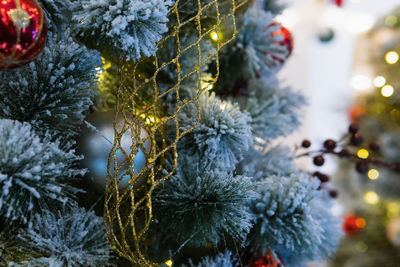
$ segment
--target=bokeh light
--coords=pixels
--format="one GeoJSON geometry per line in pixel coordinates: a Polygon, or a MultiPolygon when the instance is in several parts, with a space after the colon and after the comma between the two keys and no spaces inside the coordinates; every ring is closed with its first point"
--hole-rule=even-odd
{"type": "Polygon", "coordinates": [[[374,85],[377,87],[383,87],[386,83],[386,79],[382,76],[377,76],[374,80],[374,85]]]}
{"type": "Polygon", "coordinates": [[[390,85],[386,85],[381,89],[381,94],[383,95],[381,96],[388,97],[392,96],[394,92],[394,88],[390,85]]]}
{"type": "Polygon", "coordinates": [[[394,51],[391,51],[389,52],[385,55],[385,59],[387,63],[392,64],[393,64],[397,63],[399,59],[399,55],[398,53],[394,51]]]}
{"type": "Polygon", "coordinates": [[[367,159],[369,157],[369,153],[368,150],[364,149],[360,149],[357,153],[357,156],[362,159],[367,159]]]}
{"type": "Polygon", "coordinates": [[[365,202],[369,204],[374,205],[378,204],[380,200],[379,196],[374,192],[373,191],[369,191],[365,193],[364,198],[365,202]]]}
{"type": "Polygon", "coordinates": [[[378,171],[375,169],[371,169],[370,171],[369,169],[368,175],[369,179],[374,180],[378,179],[379,177],[379,171],[378,171]]]}

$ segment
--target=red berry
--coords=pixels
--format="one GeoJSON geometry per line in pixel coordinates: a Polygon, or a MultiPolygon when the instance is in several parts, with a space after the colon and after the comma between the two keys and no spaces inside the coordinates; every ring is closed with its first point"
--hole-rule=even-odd
{"type": "Polygon", "coordinates": [[[348,128],[349,133],[354,134],[358,133],[359,129],[359,128],[358,124],[354,123],[352,123],[351,125],[350,123],[349,130],[348,128]]]}
{"type": "Polygon", "coordinates": [[[359,146],[363,143],[364,139],[363,138],[360,134],[356,133],[354,134],[352,135],[354,136],[352,136],[350,141],[351,145],[355,146],[359,146]]]}
{"type": "Polygon", "coordinates": [[[314,165],[318,166],[322,166],[324,164],[325,160],[323,156],[321,155],[314,157],[313,161],[314,165]]]}
{"type": "Polygon", "coordinates": [[[367,163],[363,161],[361,161],[356,164],[356,168],[357,172],[362,173],[360,174],[365,174],[369,171],[369,167],[367,163]]]}
{"type": "Polygon", "coordinates": [[[335,190],[330,190],[330,192],[329,193],[332,198],[337,198],[338,194],[339,193],[335,190]]]}
{"type": "Polygon", "coordinates": [[[377,142],[371,142],[369,146],[372,151],[379,151],[380,149],[380,144],[377,142]]]}
{"type": "Polygon", "coordinates": [[[309,148],[311,146],[311,142],[308,140],[303,140],[302,144],[300,145],[304,148],[309,148]]]}
{"type": "Polygon", "coordinates": [[[349,150],[345,149],[342,149],[339,153],[339,157],[349,157],[350,155],[350,154],[349,150]]]}
{"type": "Polygon", "coordinates": [[[317,177],[321,182],[321,183],[325,183],[329,181],[329,179],[330,179],[328,175],[323,174],[317,171],[313,173],[313,176],[317,177]]]}
{"type": "Polygon", "coordinates": [[[325,183],[329,181],[330,179],[328,175],[323,174],[319,177],[318,177],[321,182],[321,183],[325,183]]]}
{"type": "Polygon", "coordinates": [[[324,146],[327,150],[332,151],[335,149],[337,144],[335,143],[337,142],[331,139],[329,139],[325,141],[323,145],[324,145],[324,146]]]}

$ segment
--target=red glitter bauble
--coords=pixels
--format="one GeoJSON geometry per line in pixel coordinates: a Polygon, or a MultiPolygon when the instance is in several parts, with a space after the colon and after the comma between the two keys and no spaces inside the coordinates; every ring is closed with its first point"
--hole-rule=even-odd
{"type": "Polygon", "coordinates": [[[275,253],[269,252],[271,253],[268,253],[262,257],[258,259],[253,260],[253,261],[250,266],[253,267],[285,267],[285,264],[284,264],[282,259],[275,253]]]}
{"type": "Polygon", "coordinates": [[[279,28],[271,33],[271,36],[275,36],[282,35],[282,39],[281,41],[277,41],[276,44],[278,44],[282,46],[285,46],[288,52],[288,56],[292,53],[294,45],[293,37],[290,31],[279,23],[274,22],[268,26],[268,28],[273,27],[279,26],[279,28]]]}
{"type": "Polygon", "coordinates": [[[42,51],[46,42],[47,27],[44,14],[42,9],[36,0],[0,0],[0,69],[5,69],[18,67],[28,63],[37,57],[42,51]]]}

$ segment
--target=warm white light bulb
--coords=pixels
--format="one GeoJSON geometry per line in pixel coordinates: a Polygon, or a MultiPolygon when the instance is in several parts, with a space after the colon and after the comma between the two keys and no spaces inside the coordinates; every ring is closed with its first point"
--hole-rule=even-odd
{"type": "Polygon", "coordinates": [[[388,85],[384,86],[381,90],[381,92],[382,96],[387,97],[388,97],[392,96],[394,92],[394,88],[390,85],[388,85]]]}
{"type": "Polygon", "coordinates": [[[377,87],[381,87],[385,85],[386,83],[386,79],[382,76],[377,76],[374,80],[374,85],[377,87]]]}
{"type": "Polygon", "coordinates": [[[392,64],[393,64],[397,63],[399,59],[399,55],[398,53],[394,51],[392,51],[388,52],[385,56],[385,60],[386,58],[387,63],[392,64]]]}

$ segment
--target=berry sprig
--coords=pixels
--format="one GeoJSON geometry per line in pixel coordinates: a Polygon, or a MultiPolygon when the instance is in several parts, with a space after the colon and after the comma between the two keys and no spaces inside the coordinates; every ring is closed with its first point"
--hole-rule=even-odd
{"type": "MultiPolygon", "coordinates": [[[[400,173],[400,162],[390,163],[378,158],[366,156],[362,158],[352,147],[362,148],[360,147],[364,142],[364,138],[359,132],[359,128],[356,123],[352,123],[349,127],[348,132],[341,140],[337,141],[330,139],[324,140],[323,147],[317,150],[305,152],[296,156],[296,158],[305,157],[312,157],[314,165],[319,167],[324,165],[326,155],[334,155],[339,157],[356,163],[355,166],[356,171],[362,174],[368,173],[371,165],[387,168],[393,171],[400,173]]],[[[379,152],[380,146],[378,142],[372,141],[374,142],[369,143],[368,148],[373,152],[379,152]]],[[[304,140],[301,145],[302,148],[307,149],[311,147],[311,142],[308,140],[304,140]]],[[[315,175],[319,178],[321,176],[315,175]]]]}

